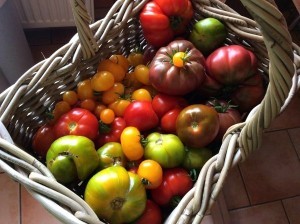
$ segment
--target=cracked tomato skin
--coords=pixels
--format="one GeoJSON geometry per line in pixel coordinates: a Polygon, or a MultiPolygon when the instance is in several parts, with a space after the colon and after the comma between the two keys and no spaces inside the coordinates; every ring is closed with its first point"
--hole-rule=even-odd
{"type": "Polygon", "coordinates": [[[92,140],[93,140],[97,137],[99,125],[98,124],[98,120],[95,115],[91,112],[85,109],[81,108],[74,108],[68,112],[60,117],[58,121],[55,124],[53,128],[56,136],[58,138],[67,135],[71,135],[84,136],[92,140]]]}
{"type": "Polygon", "coordinates": [[[194,12],[190,0],[154,0],[147,3],[144,7],[140,14],[140,21],[145,38],[149,44],[155,47],[160,47],[164,46],[174,39],[174,37],[180,35],[184,33],[188,24],[193,16],[194,12]]]}
{"type": "Polygon", "coordinates": [[[157,52],[150,65],[149,66],[149,78],[150,82],[155,89],[159,92],[167,94],[172,95],[182,96],[191,92],[197,88],[201,85],[205,77],[205,61],[204,57],[200,51],[196,49],[192,43],[186,40],[175,40],[170,43],[165,47],[160,48],[157,52]],[[185,56],[184,64],[181,66],[175,66],[173,62],[173,56],[177,52],[184,52],[185,56]]]}
{"type": "Polygon", "coordinates": [[[88,182],[84,194],[84,199],[87,203],[95,212],[99,218],[103,219],[112,224],[130,223],[137,219],[145,211],[147,198],[145,188],[138,175],[127,171],[123,166],[113,166],[104,169],[95,174],[88,182]]]}

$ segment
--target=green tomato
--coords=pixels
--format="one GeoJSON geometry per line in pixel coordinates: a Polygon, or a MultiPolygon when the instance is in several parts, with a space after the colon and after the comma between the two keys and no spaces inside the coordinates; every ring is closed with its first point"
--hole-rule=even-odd
{"type": "Polygon", "coordinates": [[[189,37],[189,39],[196,47],[199,50],[205,55],[207,55],[217,48],[223,44],[227,36],[227,32],[226,28],[223,23],[222,23],[218,20],[214,18],[206,18],[204,19],[199,21],[194,24],[193,28],[189,37]]]}
{"type": "Polygon", "coordinates": [[[183,161],[182,166],[187,169],[189,170],[192,169],[198,169],[200,170],[203,166],[212,156],[213,155],[211,150],[207,148],[190,148],[186,147],[186,154],[183,161]]]}
{"type": "Polygon", "coordinates": [[[99,157],[95,148],[93,141],[88,138],[83,136],[68,135],[59,138],[52,143],[47,153],[46,158],[46,163],[48,168],[52,173],[59,183],[66,184],[71,183],[75,181],[80,181],[84,180],[98,167],[99,163],[99,157]]]}
{"type": "Polygon", "coordinates": [[[125,166],[126,164],[126,158],[123,152],[121,144],[118,142],[110,142],[105,144],[97,150],[100,160],[100,169],[106,168],[110,166],[121,165],[121,166],[125,166]]]}
{"type": "Polygon", "coordinates": [[[154,132],[147,136],[146,140],[147,144],[145,147],[145,151],[144,155],[145,159],[151,159],[156,161],[164,168],[171,168],[179,166],[183,161],[186,151],[185,153],[185,148],[182,142],[177,135],[171,134],[163,134],[156,132],[154,132]]]}
{"type": "Polygon", "coordinates": [[[141,181],[140,177],[136,174],[129,172],[122,166],[112,166],[102,170],[97,173],[88,181],[84,194],[84,199],[91,208],[92,208],[99,218],[103,219],[112,224],[130,223],[137,219],[143,212],[145,210],[147,197],[145,188],[141,181]]]}

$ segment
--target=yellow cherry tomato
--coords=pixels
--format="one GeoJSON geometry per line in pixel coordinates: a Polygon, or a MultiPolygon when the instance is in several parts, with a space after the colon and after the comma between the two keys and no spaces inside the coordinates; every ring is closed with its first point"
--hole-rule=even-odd
{"type": "Polygon", "coordinates": [[[141,64],[137,65],[134,69],[134,74],[137,80],[141,83],[145,85],[149,85],[151,84],[149,78],[149,67],[145,65],[141,64]]]}
{"type": "Polygon", "coordinates": [[[105,71],[98,71],[91,79],[91,85],[93,90],[97,92],[105,91],[111,88],[114,84],[115,80],[114,76],[111,72],[105,71]]]}
{"type": "Polygon", "coordinates": [[[133,101],[134,100],[139,100],[152,101],[152,97],[150,93],[147,89],[141,88],[136,90],[132,93],[131,97],[133,101]]]}
{"type": "Polygon", "coordinates": [[[109,59],[101,60],[98,66],[97,71],[107,71],[112,73],[114,77],[116,83],[117,82],[121,82],[124,78],[127,71],[119,64],[109,59]]]}
{"type": "Polygon", "coordinates": [[[177,52],[173,55],[172,59],[174,67],[175,66],[180,68],[183,67],[186,61],[186,56],[185,52],[177,52]]]}
{"type": "Polygon", "coordinates": [[[102,95],[102,102],[106,105],[110,104],[116,101],[117,100],[124,94],[125,88],[123,84],[119,82],[115,83],[114,84],[109,90],[103,92],[102,95]]]}
{"type": "Polygon", "coordinates": [[[110,124],[114,121],[115,117],[115,114],[113,110],[109,108],[105,108],[107,109],[103,109],[100,113],[100,120],[105,124],[110,124]]]}
{"type": "Polygon", "coordinates": [[[91,80],[89,79],[87,79],[82,81],[77,84],[77,90],[78,98],[81,100],[87,99],[91,99],[94,98],[94,92],[91,85],[91,80]]]}

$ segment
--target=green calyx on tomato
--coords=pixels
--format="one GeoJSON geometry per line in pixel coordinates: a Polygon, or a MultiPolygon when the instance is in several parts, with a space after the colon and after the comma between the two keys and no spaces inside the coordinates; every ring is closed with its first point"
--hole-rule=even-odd
{"type": "Polygon", "coordinates": [[[145,188],[141,182],[139,175],[127,171],[123,166],[113,166],[104,169],[95,174],[88,182],[84,194],[84,199],[87,203],[95,212],[99,218],[103,219],[112,224],[130,223],[137,219],[145,211],[147,197],[145,188]]]}
{"type": "Polygon", "coordinates": [[[145,147],[144,157],[147,159],[151,159],[154,160],[160,164],[163,168],[172,168],[178,166],[182,163],[183,160],[185,155],[185,151],[184,146],[181,140],[176,135],[172,134],[163,134],[156,132],[152,132],[154,133],[149,134],[146,139],[147,140],[147,144],[145,147]]]}
{"type": "Polygon", "coordinates": [[[47,153],[46,158],[46,163],[48,168],[52,173],[58,182],[65,184],[71,183],[77,181],[85,180],[99,165],[99,157],[95,149],[93,141],[83,136],[68,135],[59,138],[52,143],[47,153]]]}

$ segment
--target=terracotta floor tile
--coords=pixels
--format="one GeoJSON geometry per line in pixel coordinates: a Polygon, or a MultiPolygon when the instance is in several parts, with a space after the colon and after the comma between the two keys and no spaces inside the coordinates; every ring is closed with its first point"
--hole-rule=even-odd
{"type": "Polygon", "coordinates": [[[291,142],[287,131],[278,131],[274,132],[269,132],[264,134],[261,148],[254,152],[245,162],[240,165],[242,175],[251,204],[257,204],[295,196],[300,194],[300,166],[299,159],[291,142]]]}
{"type": "Polygon", "coordinates": [[[300,127],[300,94],[298,94],[294,96],[290,103],[284,111],[276,118],[275,119],[267,130],[268,131],[278,130],[291,128],[295,128],[300,127]]]}
{"type": "Polygon", "coordinates": [[[214,224],[215,222],[214,223],[213,219],[211,215],[208,215],[204,216],[204,217],[201,223],[202,224],[214,224]]]}
{"type": "Polygon", "coordinates": [[[223,190],[225,199],[227,206],[228,209],[234,209],[249,206],[250,204],[245,187],[239,169],[238,165],[232,169],[229,174],[224,185],[223,190]]]}
{"type": "Polygon", "coordinates": [[[230,211],[231,224],[289,224],[287,217],[286,217],[284,209],[280,201],[277,202],[274,202],[255,206],[244,208],[239,209],[230,211]]]}
{"type": "Polygon", "coordinates": [[[300,196],[296,197],[295,197],[283,200],[283,205],[289,220],[289,223],[292,224],[299,224],[300,222],[300,218],[299,214],[300,208],[300,196]]]}
{"type": "Polygon", "coordinates": [[[19,195],[20,189],[19,184],[11,179],[10,177],[3,173],[1,173],[0,176],[0,189],[1,187],[0,194],[0,223],[2,224],[6,223],[13,224],[18,224],[20,223],[20,219],[19,212],[20,214],[19,204],[19,200],[20,196],[19,195]]]}
{"type": "Polygon", "coordinates": [[[292,142],[294,146],[299,158],[300,158],[300,128],[296,128],[294,129],[289,129],[288,132],[290,136],[292,142]]]}
{"type": "Polygon", "coordinates": [[[59,224],[60,222],[51,214],[37,201],[36,201],[24,187],[21,187],[21,212],[22,224],[59,224]]]}

